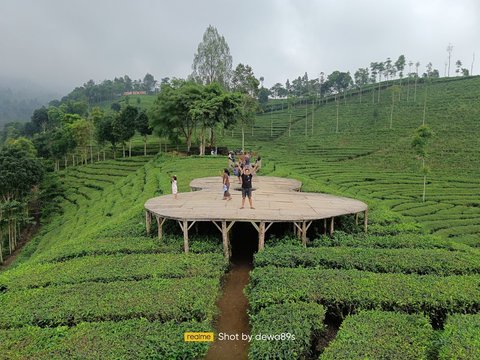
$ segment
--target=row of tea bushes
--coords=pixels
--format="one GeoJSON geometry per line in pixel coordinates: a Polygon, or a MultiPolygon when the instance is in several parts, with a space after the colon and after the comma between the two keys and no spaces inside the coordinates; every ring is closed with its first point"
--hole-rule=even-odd
{"type": "Polygon", "coordinates": [[[448,317],[445,325],[444,330],[441,334],[439,341],[439,348],[438,356],[439,360],[455,359],[460,360],[480,359],[480,314],[475,314],[473,315],[453,315],[448,317]]]}
{"type": "Polygon", "coordinates": [[[437,236],[429,235],[411,234],[407,233],[394,236],[389,235],[385,236],[380,236],[361,234],[350,234],[340,231],[335,231],[332,237],[326,236],[322,236],[312,242],[311,246],[341,246],[390,249],[397,248],[439,249],[466,251],[471,250],[467,246],[443,239],[437,236]]]}
{"type": "Polygon", "coordinates": [[[181,279],[153,279],[138,281],[122,281],[106,283],[84,283],[14,291],[8,291],[0,295],[0,328],[8,328],[29,325],[47,326],[72,325],[85,321],[91,322],[102,321],[116,321],[142,317],[163,322],[171,320],[180,321],[196,320],[201,321],[211,321],[216,311],[215,303],[219,289],[219,282],[218,278],[189,277],[181,279]]]}
{"type": "Polygon", "coordinates": [[[296,302],[298,303],[277,304],[261,309],[257,314],[250,314],[250,322],[252,326],[251,334],[252,338],[249,349],[249,359],[304,359],[311,356],[314,345],[314,340],[320,336],[324,331],[325,327],[323,323],[325,316],[325,309],[320,304],[313,303],[296,302]]]}
{"type": "Polygon", "coordinates": [[[480,315],[463,315],[457,314],[448,316],[444,330],[433,331],[428,319],[424,315],[368,310],[347,317],[343,322],[335,339],[331,342],[320,356],[320,360],[378,359],[405,360],[430,359],[437,358],[441,360],[453,359],[460,360],[480,359],[480,315]]]}
{"type": "Polygon", "coordinates": [[[226,269],[227,264],[222,254],[185,254],[166,253],[162,254],[136,254],[126,255],[122,254],[95,256],[76,258],[65,262],[51,263],[25,263],[7,272],[0,273],[0,290],[16,290],[24,288],[33,288],[53,285],[72,284],[84,282],[105,282],[148,279],[149,278],[178,278],[195,277],[220,278],[226,269]]]}
{"type": "Polygon", "coordinates": [[[475,313],[480,311],[480,277],[473,275],[451,276],[441,277],[433,275],[397,274],[383,274],[354,270],[284,268],[269,267],[255,268],[251,274],[251,281],[246,290],[250,306],[254,312],[258,312],[261,308],[275,304],[302,301],[320,303],[326,307],[329,314],[341,317],[361,309],[378,309],[411,313],[424,313],[430,316],[433,323],[441,324],[447,314],[460,313],[475,313]]]}
{"type": "Polygon", "coordinates": [[[254,262],[256,267],[270,266],[287,267],[316,267],[342,269],[354,269],[382,273],[412,273],[423,274],[452,275],[475,274],[480,272],[480,258],[476,252],[451,251],[440,249],[412,249],[408,248],[398,249],[385,249],[338,247],[324,247],[304,248],[298,245],[281,245],[269,248],[264,251],[256,254],[254,262]]]}
{"type": "MultiPolygon", "coordinates": [[[[80,241],[66,241],[62,243],[57,247],[50,249],[36,256],[35,261],[42,262],[60,262],[78,257],[121,254],[175,253],[184,253],[184,247],[183,238],[176,236],[167,235],[163,237],[162,242],[155,238],[142,236],[109,236],[106,234],[102,235],[83,238],[80,241]]],[[[190,253],[222,253],[221,239],[217,238],[197,238],[194,235],[190,240],[190,253]]]]}
{"type": "Polygon", "coordinates": [[[205,322],[171,322],[161,323],[155,321],[151,322],[145,319],[136,319],[116,322],[81,323],[71,329],[65,326],[53,328],[42,328],[34,326],[26,326],[18,329],[0,330],[1,358],[10,359],[133,359],[166,359],[170,360],[185,359],[200,359],[207,353],[209,342],[184,342],[183,336],[184,332],[213,332],[212,327],[205,322]]]}
{"type": "Polygon", "coordinates": [[[327,347],[321,355],[320,360],[380,359],[399,360],[427,360],[431,358],[434,333],[428,319],[422,315],[412,315],[393,312],[373,311],[363,311],[356,315],[349,316],[344,320],[336,337],[327,347]]]}

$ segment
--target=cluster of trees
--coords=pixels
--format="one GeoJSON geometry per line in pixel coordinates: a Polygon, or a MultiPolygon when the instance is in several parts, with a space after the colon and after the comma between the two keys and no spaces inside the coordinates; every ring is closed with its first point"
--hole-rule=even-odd
{"type": "Polygon", "coordinates": [[[4,145],[0,151],[0,263],[3,263],[3,245],[8,241],[8,251],[10,254],[16,249],[21,229],[25,224],[29,223],[31,219],[29,215],[28,206],[29,200],[34,196],[36,187],[41,183],[45,170],[43,164],[36,156],[36,152],[34,146],[28,139],[22,138],[11,139],[4,145]]]}
{"type": "Polygon", "coordinates": [[[152,133],[147,113],[129,105],[122,109],[117,102],[112,106],[115,110],[105,111],[98,107],[93,107],[90,111],[87,102],[69,100],[57,106],[42,107],[34,111],[30,122],[24,123],[8,123],[2,134],[2,142],[27,137],[32,140],[36,152],[40,157],[53,160],[55,169],[59,170],[61,163],[65,168],[70,164],[74,165],[93,161],[94,149],[99,160],[101,151],[105,160],[106,145],[111,145],[115,157],[118,145],[123,146],[123,156],[125,156],[126,144],[129,143],[129,155],[131,156],[131,140],[137,130],[145,139],[144,153],[146,153],[146,136],[152,133]]]}
{"type": "Polygon", "coordinates": [[[255,77],[251,66],[239,63],[233,70],[232,59],[227,42],[224,37],[219,34],[216,28],[210,25],[206,30],[194,56],[192,67],[192,73],[187,80],[176,79],[171,82],[162,83],[158,97],[150,111],[151,124],[157,134],[167,136],[177,143],[182,136],[185,140],[189,152],[194,138],[198,132],[199,148],[199,154],[204,156],[207,140],[211,147],[215,146],[216,131],[228,128],[237,122],[241,122],[242,132],[242,149],[244,145],[244,135],[245,127],[252,124],[258,105],[256,98],[259,93],[259,88],[260,81],[255,77]]]}
{"type": "Polygon", "coordinates": [[[60,101],[55,101],[49,104],[57,106],[61,103],[68,101],[82,101],[92,105],[98,104],[99,102],[106,101],[110,101],[119,98],[124,92],[135,91],[145,91],[149,94],[156,92],[158,82],[153,75],[147,73],[143,79],[133,80],[127,75],[120,77],[115,77],[114,80],[105,80],[97,85],[93,80],[90,80],[81,86],[77,87],[60,101]]]}

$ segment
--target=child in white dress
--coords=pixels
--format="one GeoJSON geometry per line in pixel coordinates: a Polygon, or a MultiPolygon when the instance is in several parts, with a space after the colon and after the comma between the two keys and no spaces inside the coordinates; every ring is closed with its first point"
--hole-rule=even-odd
{"type": "Polygon", "coordinates": [[[173,194],[175,199],[177,199],[177,191],[178,193],[177,184],[177,177],[175,176],[173,176],[171,181],[172,189],[172,194],[173,194]]]}

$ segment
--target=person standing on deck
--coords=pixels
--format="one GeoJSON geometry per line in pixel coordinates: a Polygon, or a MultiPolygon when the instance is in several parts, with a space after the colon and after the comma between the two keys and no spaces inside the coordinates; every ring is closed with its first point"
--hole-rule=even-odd
{"type": "Polygon", "coordinates": [[[226,168],[224,169],[223,178],[223,189],[224,191],[223,200],[230,200],[232,199],[230,193],[229,194],[230,182],[230,178],[229,180],[230,173],[228,169],[226,168]]]}
{"type": "Polygon", "coordinates": [[[177,199],[177,194],[178,190],[177,185],[177,177],[174,175],[171,180],[172,191],[172,195],[173,193],[175,199],[177,199]]]}
{"type": "Polygon", "coordinates": [[[240,209],[243,209],[244,207],[245,202],[245,198],[248,197],[251,210],[252,209],[254,209],[253,205],[252,196],[252,179],[253,175],[252,175],[249,167],[245,167],[242,172],[241,176],[242,190],[242,205],[240,209]]]}

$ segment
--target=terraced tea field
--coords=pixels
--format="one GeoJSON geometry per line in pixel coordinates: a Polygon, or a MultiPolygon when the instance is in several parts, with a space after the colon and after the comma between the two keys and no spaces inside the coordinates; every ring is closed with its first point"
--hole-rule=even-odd
{"type": "MultiPolygon", "coordinates": [[[[369,229],[366,235],[351,217],[337,219],[335,236],[321,236],[321,224],[313,224],[306,249],[297,238],[267,233],[266,250],[256,254],[246,293],[250,306],[248,314],[253,338],[248,347],[248,358],[319,359],[470,359],[479,358],[480,268],[480,102],[480,77],[439,80],[427,85],[419,83],[415,101],[404,85],[391,117],[392,93],[388,85],[381,88],[380,103],[372,103],[372,92],[364,91],[361,102],[358,94],[320,104],[300,104],[293,109],[285,108],[259,115],[253,128],[246,131],[246,148],[260,152],[263,160],[262,174],[290,177],[303,181],[302,191],[319,191],[356,198],[369,204],[369,229]],[[420,162],[411,149],[412,134],[421,123],[427,94],[425,122],[435,134],[428,148],[426,202],[422,202],[423,176],[420,162]]],[[[64,212],[45,225],[9,270],[0,273],[0,332],[1,356],[8,358],[203,358],[207,352],[209,343],[187,343],[182,340],[184,331],[215,331],[216,301],[223,290],[221,280],[228,267],[222,256],[220,235],[215,228],[207,236],[191,238],[189,255],[182,254],[182,240],[176,224],[166,224],[164,241],[145,236],[143,205],[148,198],[170,192],[170,175],[177,174],[180,192],[189,191],[188,184],[194,178],[218,175],[227,163],[225,157],[190,157],[163,155],[155,157],[135,157],[70,168],[61,173],[67,189],[63,203],[64,212]]],[[[233,149],[241,147],[240,128],[225,130],[221,144],[233,149]]],[[[157,146],[152,138],[150,148],[157,146]]]]}

